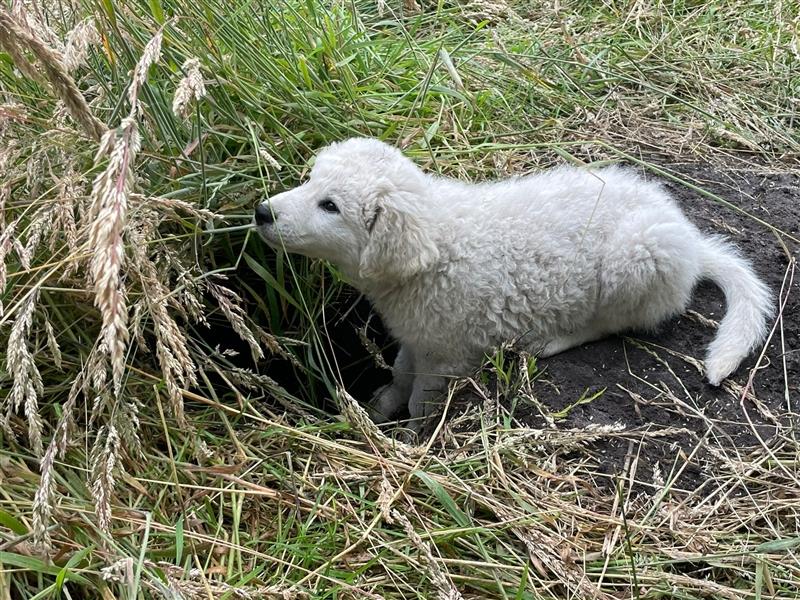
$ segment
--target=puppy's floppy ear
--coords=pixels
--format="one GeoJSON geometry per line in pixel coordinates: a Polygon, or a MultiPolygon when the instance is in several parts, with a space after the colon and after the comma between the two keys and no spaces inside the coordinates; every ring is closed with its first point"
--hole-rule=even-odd
{"type": "Polygon", "coordinates": [[[439,259],[439,251],[418,217],[396,206],[392,201],[392,193],[381,193],[364,207],[364,224],[369,234],[368,242],[360,257],[359,276],[366,279],[378,278],[405,279],[432,266],[439,259]]]}

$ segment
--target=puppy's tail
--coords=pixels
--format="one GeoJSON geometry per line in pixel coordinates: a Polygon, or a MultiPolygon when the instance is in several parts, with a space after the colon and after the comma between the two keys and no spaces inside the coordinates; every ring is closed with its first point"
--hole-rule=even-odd
{"type": "Polygon", "coordinates": [[[727,306],[726,313],[720,324],[717,335],[709,346],[705,363],[708,381],[716,386],[736,369],[744,358],[764,340],[768,327],[768,319],[773,313],[772,295],[769,289],[756,275],[747,261],[741,257],[735,248],[721,239],[712,237],[704,239],[703,262],[703,275],[713,281],[723,290],[727,306]]]}

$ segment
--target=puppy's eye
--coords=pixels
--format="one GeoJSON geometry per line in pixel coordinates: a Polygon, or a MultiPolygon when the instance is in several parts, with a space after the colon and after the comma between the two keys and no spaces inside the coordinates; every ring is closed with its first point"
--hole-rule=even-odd
{"type": "Polygon", "coordinates": [[[334,213],[338,213],[339,209],[335,203],[329,199],[325,199],[319,203],[319,207],[327,212],[334,213]]]}

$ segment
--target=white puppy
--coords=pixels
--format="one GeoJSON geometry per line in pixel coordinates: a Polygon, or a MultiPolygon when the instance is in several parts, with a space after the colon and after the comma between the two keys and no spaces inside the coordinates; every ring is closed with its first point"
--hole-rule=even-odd
{"type": "Polygon", "coordinates": [[[331,261],[369,298],[400,346],[391,385],[377,391],[373,411],[388,418],[407,402],[411,417],[424,417],[434,411],[436,397],[447,388],[448,378],[466,375],[480,364],[486,352],[508,340],[546,357],[624,330],[650,330],[685,309],[696,282],[709,277],[723,289],[728,309],[705,360],[709,383],[719,385],[764,338],[772,308],[771,293],[734,249],[719,238],[702,235],[661,187],[627,170],[611,166],[593,171],[568,166],[531,176],[475,185],[425,174],[398,150],[374,139],[350,139],[321,150],[306,183],[256,207],[258,231],[272,247],[331,261]]]}

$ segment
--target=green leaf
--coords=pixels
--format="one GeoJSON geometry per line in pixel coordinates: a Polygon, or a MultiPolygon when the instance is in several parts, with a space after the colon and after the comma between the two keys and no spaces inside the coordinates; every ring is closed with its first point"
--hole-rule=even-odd
{"type": "Polygon", "coordinates": [[[252,270],[257,274],[273,289],[281,295],[286,301],[299,310],[304,312],[302,307],[300,305],[278,282],[273,275],[247,253],[245,253],[244,256],[245,260],[252,270]]]}
{"type": "Polygon", "coordinates": [[[181,516],[176,524],[175,531],[176,538],[175,557],[175,562],[180,567],[181,563],[184,545],[184,518],[182,514],[181,516]]]}
{"type": "Polygon", "coordinates": [[[525,597],[525,593],[528,581],[529,574],[530,562],[526,562],[524,569],[521,576],[519,586],[514,600],[521,600],[525,597]]]}
{"type": "Polygon", "coordinates": [[[578,400],[559,411],[551,413],[552,418],[557,419],[563,419],[567,417],[572,410],[576,407],[584,404],[588,404],[604,394],[607,388],[603,388],[591,395],[588,395],[589,391],[587,388],[578,400]]]}
{"type": "Polygon", "coordinates": [[[753,550],[753,552],[760,553],[770,553],[786,551],[800,545],[800,537],[793,537],[791,538],[786,538],[765,542],[756,546],[753,550]]]}
{"type": "Polygon", "coordinates": [[[414,471],[414,475],[418,477],[433,493],[442,505],[453,518],[459,526],[467,528],[472,526],[471,520],[457,505],[453,499],[441,484],[440,484],[429,475],[422,471],[414,471]]]}
{"type": "Polygon", "coordinates": [[[112,24],[112,25],[116,27],[117,23],[116,15],[112,0],[101,0],[101,3],[108,17],[112,24]]]}
{"type": "Polygon", "coordinates": [[[55,590],[60,593],[66,579],[72,574],[71,569],[83,561],[83,560],[92,550],[94,546],[89,546],[75,553],[57,575],[55,585],[55,590]]]}
{"type": "Polygon", "coordinates": [[[165,21],[165,18],[162,4],[160,0],[148,0],[148,4],[150,8],[152,14],[154,18],[159,24],[159,25],[163,25],[165,21]]]}
{"type": "Polygon", "coordinates": [[[19,535],[24,535],[28,533],[28,530],[26,526],[6,511],[0,509],[0,526],[4,527],[19,535]]]}
{"type": "MultiPolygon", "coordinates": [[[[21,555],[14,553],[0,551],[0,564],[10,565],[37,573],[41,573],[58,576],[62,569],[56,566],[49,565],[37,558],[21,555]]],[[[86,578],[68,570],[65,575],[65,580],[72,581],[84,586],[90,586],[91,582],[86,578]]]]}

